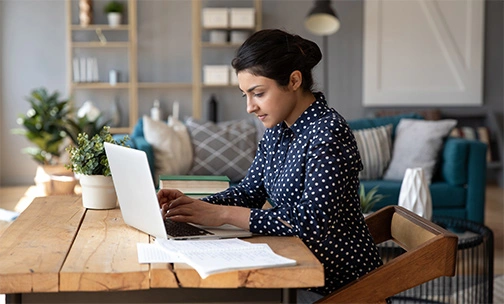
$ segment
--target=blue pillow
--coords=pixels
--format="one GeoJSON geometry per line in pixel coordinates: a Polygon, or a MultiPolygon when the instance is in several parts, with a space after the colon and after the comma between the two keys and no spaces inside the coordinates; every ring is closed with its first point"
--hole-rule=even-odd
{"type": "Polygon", "coordinates": [[[348,121],[348,123],[351,129],[354,130],[373,128],[387,125],[392,123],[392,131],[391,135],[393,140],[395,137],[395,130],[399,122],[402,118],[423,119],[423,117],[416,113],[405,113],[407,114],[402,114],[394,116],[388,116],[372,118],[364,118],[348,121]]]}

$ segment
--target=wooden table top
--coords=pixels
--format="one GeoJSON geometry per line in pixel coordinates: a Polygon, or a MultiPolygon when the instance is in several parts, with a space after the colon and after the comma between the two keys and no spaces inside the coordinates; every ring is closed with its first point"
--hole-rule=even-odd
{"type": "Polygon", "coordinates": [[[254,243],[266,243],[278,254],[297,261],[297,266],[233,271],[212,275],[203,280],[194,269],[184,264],[138,264],[137,243],[148,243],[154,241],[149,235],[125,224],[118,208],[110,210],[89,210],[82,208],[81,196],[51,196],[36,198],[24,212],[8,228],[0,238],[0,293],[10,294],[15,293],[74,291],[102,291],[141,290],[153,288],[199,287],[204,288],[298,288],[320,286],[324,284],[323,267],[302,241],[294,237],[274,237],[260,236],[244,239],[254,243]]]}

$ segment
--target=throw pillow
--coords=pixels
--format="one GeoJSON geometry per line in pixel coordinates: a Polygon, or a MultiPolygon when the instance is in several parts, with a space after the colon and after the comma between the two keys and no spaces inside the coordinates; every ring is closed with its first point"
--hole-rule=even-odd
{"type": "Polygon", "coordinates": [[[359,178],[362,180],[368,180],[381,179],[391,159],[391,142],[392,124],[374,128],[356,130],[353,131],[364,168],[359,174],[359,178]]]}
{"type": "MultiPolygon", "coordinates": [[[[191,166],[193,159],[193,153],[189,134],[185,125],[181,122],[177,120],[170,120],[169,125],[161,121],[156,121],[147,116],[143,116],[143,128],[145,140],[153,147],[155,162],[155,175],[156,177],[162,174],[173,175],[182,175],[187,174],[191,166]]],[[[154,180],[157,182],[157,178],[154,180]]]]}
{"type": "Polygon", "coordinates": [[[237,182],[244,178],[254,158],[257,147],[256,130],[253,120],[249,119],[224,122],[216,124],[212,122],[200,122],[192,118],[188,118],[186,122],[191,138],[194,150],[194,163],[189,173],[195,175],[225,175],[233,182],[237,182]]]}
{"type": "Polygon", "coordinates": [[[388,180],[402,180],[405,172],[407,168],[412,168],[419,167],[423,168],[427,182],[430,183],[439,153],[442,147],[444,138],[447,137],[451,130],[456,125],[457,121],[451,119],[436,121],[429,121],[409,119],[402,119],[399,123],[396,129],[396,136],[393,145],[392,159],[383,179],[388,180]]]}

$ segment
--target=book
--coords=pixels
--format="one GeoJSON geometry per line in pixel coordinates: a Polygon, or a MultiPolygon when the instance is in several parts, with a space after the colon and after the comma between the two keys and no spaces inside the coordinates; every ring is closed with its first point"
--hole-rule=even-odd
{"type": "Polygon", "coordinates": [[[193,175],[159,175],[159,189],[176,189],[189,196],[197,198],[206,196],[223,191],[229,188],[230,179],[226,176],[193,175]]]}
{"type": "Polygon", "coordinates": [[[174,259],[183,261],[196,270],[203,279],[213,274],[236,270],[265,268],[289,266],[296,265],[296,261],[277,254],[266,244],[254,244],[238,239],[200,240],[193,241],[189,240],[177,241],[157,238],[156,242],[161,248],[171,254],[174,259]]]}

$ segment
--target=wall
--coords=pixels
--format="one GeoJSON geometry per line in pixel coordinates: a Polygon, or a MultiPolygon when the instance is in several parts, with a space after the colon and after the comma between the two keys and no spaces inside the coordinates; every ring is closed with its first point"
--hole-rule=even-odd
{"type": "MultiPolygon", "coordinates": [[[[29,105],[24,99],[34,87],[44,86],[51,90],[59,90],[65,98],[68,94],[66,83],[65,3],[61,0],[2,0],[0,4],[0,178],[1,186],[33,183],[36,165],[27,155],[20,154],[20,150],[29,144],[23,137],[11,135],[10,130],[17,127],[15,120],[18,114],[26,111],[29,105]]],[[[330,87],[328,91],[329,103],[348,119],[370,116],[377,108],[364,108],[361,103],[362,73],[363,1],[333,1],[333,6],[339,14],[342,25],[341,30],[328,38],[329,54],[328,58],[330,87]]],[[[496,115],[501,127],[503,122],[503,35],[504,2],[491,0],[486,1],[484,84],[484,105],[480,108],[492,110],[496,115]]],[[[285,0],[263,0],[263,28],[279,27],[315,41],[322,47],[322,39],[310,34],[304,29],[303,20],[313,1],[285,0]]],[[[221,120],[246,117],[244,100],[240,98],[239,90],[221,90],[216,96],[221,100],[220,109],[221,120]]],[[[180,19],[180,11],[170,9],[165,12],[166,19],[176,19],[181,29],[190,26],[190,16],[180,19]]],[[[159,14],[159,0],[140,0],[139,10],[146,7],[154,14],[159,14]]],[[[139,114],[146,114],[152,100],[163,93],[145,93],[143,108],[139,114]]],[[[322,68],[324,61],[314,71],[315,81],[322,85],[322,68]]],[[[160,48],[171,49],[174,45],[158,40],[152,42],[160,48]]],[[[441,108],[441,110],[471,112],[474,108],[454,108],[441,108]]],[[[139,26],[143,20],[151,20],[148,12],[145,8],[139,19],[139,26]]],[[[156,63],[143,58],[142,64],[149,64],[156,70],[156,63]]],[[[180,37],[174,37],[172,41],[183,41],[187,35],[181,33],[180,37]]],[[[182,115],[189,115],[189,108],[181,108],[182,115]]],[[[204,91],[203,100],[208,100],[210,92],[204,91]]],[[[166,94],[167,106],[174,95],[166,94]]],[[[187,60],[187,56],[183,56],[181,60],[187,60]]],[[[190,67],[191,62],[183,62],[190,67]]],[[[188,92],[181,92],[182,97],[188,92]]]]}

